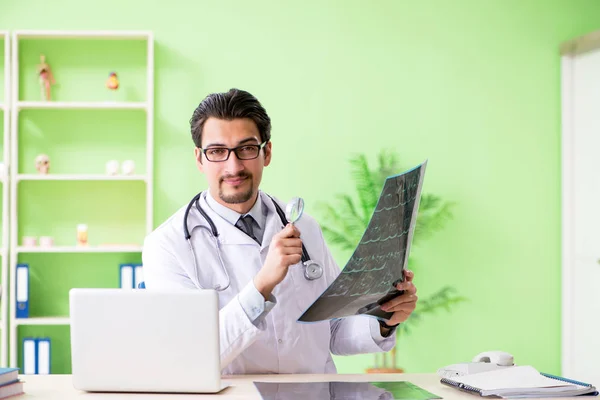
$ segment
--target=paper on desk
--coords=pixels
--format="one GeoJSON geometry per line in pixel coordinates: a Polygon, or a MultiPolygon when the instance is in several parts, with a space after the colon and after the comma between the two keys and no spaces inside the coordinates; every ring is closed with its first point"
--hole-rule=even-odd
{"type": "Polygon", "coordinates": [[[395,287],[395,283],[403,280],[403,273],[408,257],[415,226],[424,174],[427,161],[406,172],[387,178],[369,224],[352,256],[338,277],[300,317],[299,322],[313,322],[362,314],[372,315],[384,319],[389,319],[392,314],[381,310],[380,305],[401,294],[395,287]]]}

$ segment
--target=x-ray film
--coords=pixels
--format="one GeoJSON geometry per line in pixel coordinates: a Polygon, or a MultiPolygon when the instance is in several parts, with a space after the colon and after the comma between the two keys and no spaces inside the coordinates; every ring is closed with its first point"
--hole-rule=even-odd
{"type": "Polygon", "coordinates": [[[341,381],[323,382],[263,382],[257,381],[253,383],[263,400],[303,400],[307,399],[322,400],[342,400],[346,399],[361,400],[424,400],[441,399],[443,398],[409,382],[404,381],[374,382],[345,382],[341,381]]]}
{"type": "Polygon", "coordinates": [[[427,161],[406,172],[387,178],[370,221],[352,256],[337,278],[299,318],[299,322],[313,322],[364,314],[370,315],[383,319],[390,319],[391,313],[381,310],[380,305],[403,293],[395,288],[395,283],[403,281],[403,271],[406,266],[417,217],[423,179],[427,161]]]}

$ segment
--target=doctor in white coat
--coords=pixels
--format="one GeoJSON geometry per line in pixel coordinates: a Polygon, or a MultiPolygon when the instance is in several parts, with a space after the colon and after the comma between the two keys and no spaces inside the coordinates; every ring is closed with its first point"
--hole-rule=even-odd
{"type": "Polygon", "coordinates": [[[406,272],[404,281],[396,287],[405,293],[381,307],[394,313],[390,320],[380,321],[370,317],[358,316],[314,323],[298,323],[297,319],[334,280],[340,272],[327,247],[318,223],[306,213],[293,225],[283,223],[277,212],[275,202],[285,211],[285,206],[259,189],[263,170],[271,162],[270,120],[262,105],[248,92],[232,89],[225,93],[217,93],[207,96],[195,110],[190,121],[197,167],[206,175],[209,187],[146,237],[143,250],[144,279],[147,289],[188,289],[217,288],[219,297],[220,341],[222,374],[303,373],[336,373],[331,354],[344,355],[389,351],[396,344],[395,327],[407,319],[414,309],[417,299],[412,272],[406,272]],[[316,261],[322,268],[321,277],[308,279],[302,260],[303,245],[312,261],[316,261]]]}

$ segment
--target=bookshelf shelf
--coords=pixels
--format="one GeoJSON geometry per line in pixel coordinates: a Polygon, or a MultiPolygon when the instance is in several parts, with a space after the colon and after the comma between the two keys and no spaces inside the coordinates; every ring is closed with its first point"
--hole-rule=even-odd
{"type": "MultiPolygon", "coordinates": [[[[93,287],[113,287],[119,272],[119,263],[133,263],[141,257],[143,236],[153,230],[154,96],[154,41],[152,31],[75,31],[17,30],[10,35],[10,96],[2,102],[8,104],[10,122],[6,126],[10,163],[8,183],[9,192],[9,234],[10,244],[7,268],[10,288],[16,287],[16,268],[19,263],[30,265],[29,287],[31,302],[44,302],[44,296],[61,297],[82,278],[91,279],[93,287]],[[40,54],[46,55],[57,83],[52,89],[51,100],[43,101],[36,75],[40,54]],[[110,175],[101,173],[109,160],[116,160],[122,167],[124,160],[133,160],[136,167],[135,175],[110,175]],[[21,235],[38,236],[52,234],[57,245],[50,247],[24,247],[21,235]],[[90,225],[90,243],[112,243],[104,245],[79,246],[58,244],[74,244],[77,224],[90,225]],[[51,165],[49,175],[37,174],[33,163],[38,154],[48,154],[51,165]],[[108,90],[105,83],[109,72],[118,72],[120,85],[118,90],[108,90]],[[71,280],[58,282],[51,280],[60,273],[71,274],[71,280]],[[106,259],[115,266],[114,271],[106,268],[106,259]]],[[[1,336],[7,341],[8,365],[17,367],[22,351],[21,334],[42,331],[34,326],[70,325],[69,317],[54,317],[16,318],[16,290],[10,290],[8,302],[8,312],[3,315],[10,325],[1,336]]],[[[57,304],[39,308],[41,314],[64,314],[64,309],[56,309],[57,304]]]]}
{"type": "Polygon", "coordinates": [[[84,101],[80,102],[72,101],[50,101],[46,102],[40,101],[20,101],[15,104],[15,108],[19,110],[34,109],[87,109],[91,110],[98,109],[112,109],[117,110],[121,109],[126,110],[148,110],[148,105],[143,102],[124,102],[108,101],[104,102],[84,101]]]}
{"type": "Polygon", "coordinates": [[[70,325],[70,317],[35,317],[33,318],[18,318],[14,319],[14,325],[70,325]]]}
{"type": "Polygon", "coordinates": [[[146,41],[152,39],[152,32],[148,31],[107,31],[103,30],[85,31],[64,31],[58,30],[54,31],[38,30],[19,30],[13,32],[14,35],[22,39],[75,39],[90,40],[94,39],[113,40],[139,40],[146,41]]]}
{"type": "Polygon", "coordinates": [[[42,247],[41,246],[33,247],[20,246],[16,248],[16,253],[134,253],[142,251],[142,246],[125,245],[121,246],[117,245],[112,246],[91,246],[87,247],[69,246],[64,246],[42,247]]]}
{"type": "Polygon", "coordinates": [[[140,181],[147,182],[147,175],[119,175],[113,176],[98,174],[50,174],[46,175],[24,174],[19,174],[16,178],[17,181],[140,181]]]}

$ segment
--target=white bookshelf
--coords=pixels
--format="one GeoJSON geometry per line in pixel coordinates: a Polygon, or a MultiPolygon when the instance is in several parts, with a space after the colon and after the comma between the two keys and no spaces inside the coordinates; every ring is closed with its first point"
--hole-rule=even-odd
{"type": "Polygon", "coordinates": [[[4,44],[4,95],[0,105],[0,111],[3,121],[3,157],[2,161],[4,164],[5,176],[0,176],[0,181],[2,185],[2,242],[0,251],[1,265],[1,272],[2,290],[0,304],[0,367],[8,367],[8,323],[9,319],[8,314],[8,309],[10,302],[6,288],[9,283],[9,258],[6,250],[9,245],[9,186],[7,183],[7,178],[10,164],[9,161],[10,150],[9,141],[10,136],[11,98],[11,66],[10,59],[11,53],[10,49],[11,41],[8,31],[0,31],[0,38],[4,44]]]}
{"type": "MultiPolygon", "coordinates": [[[[12,32],[11,39],[11,95],[9,104],[14,104],[10,109],[10,150],[11,162],[15,167],[10,169],[9,185],[4,185],[10,187],[10,286],[15,287],[16,266],[19,261],[19,255],[33,253],[89,253],[92,258],[94,254],[111,253],[141,253],[142,245],[117,244],[94,246],[76,246],[28,247],[20,245],[18,213],[19,202],[18,195],[18,185],[26,181],[29,186],[44,181],[95,181],[99,182],[108,181],[123,182],[123,188],[127,189],[127,182],[142,182],[145,187],[145,232],[149,234],[153,227],[153,207],[154,99],[154,40],[152,32],[142,31],[37,31],[22,30],[12,32]],[[146,132],[145,137],[145,173],[133,175],[78,174],[76,170],[66,174],[52,174],[42,175],[19,173],[19,113],[28,109],[28,116],[35,118],[35,110],[72,110],[71,113],[76,113],[80,110],[138,110],[145,113],[146,132]],[[61,101],[33,101],[19,99],[19,45],[21,41],[29,39],[42,40],[113,40],[142,41],[146,43],[145,80],[146,97],[144,101],[61,101]]],[[[10,329],[3,329],[2,337],[9,330],[9,365],[17,366],[20,343],[18,333],[18,326],[45,325],[70,325],[69,317],[46,317],[16,318],[15,301],[15,292],[11,290],[9,318],[2,318],[10,322],[10,329]]],[[[72,192],[68,196],[76,196],[76,192],[72,192]]]]}

